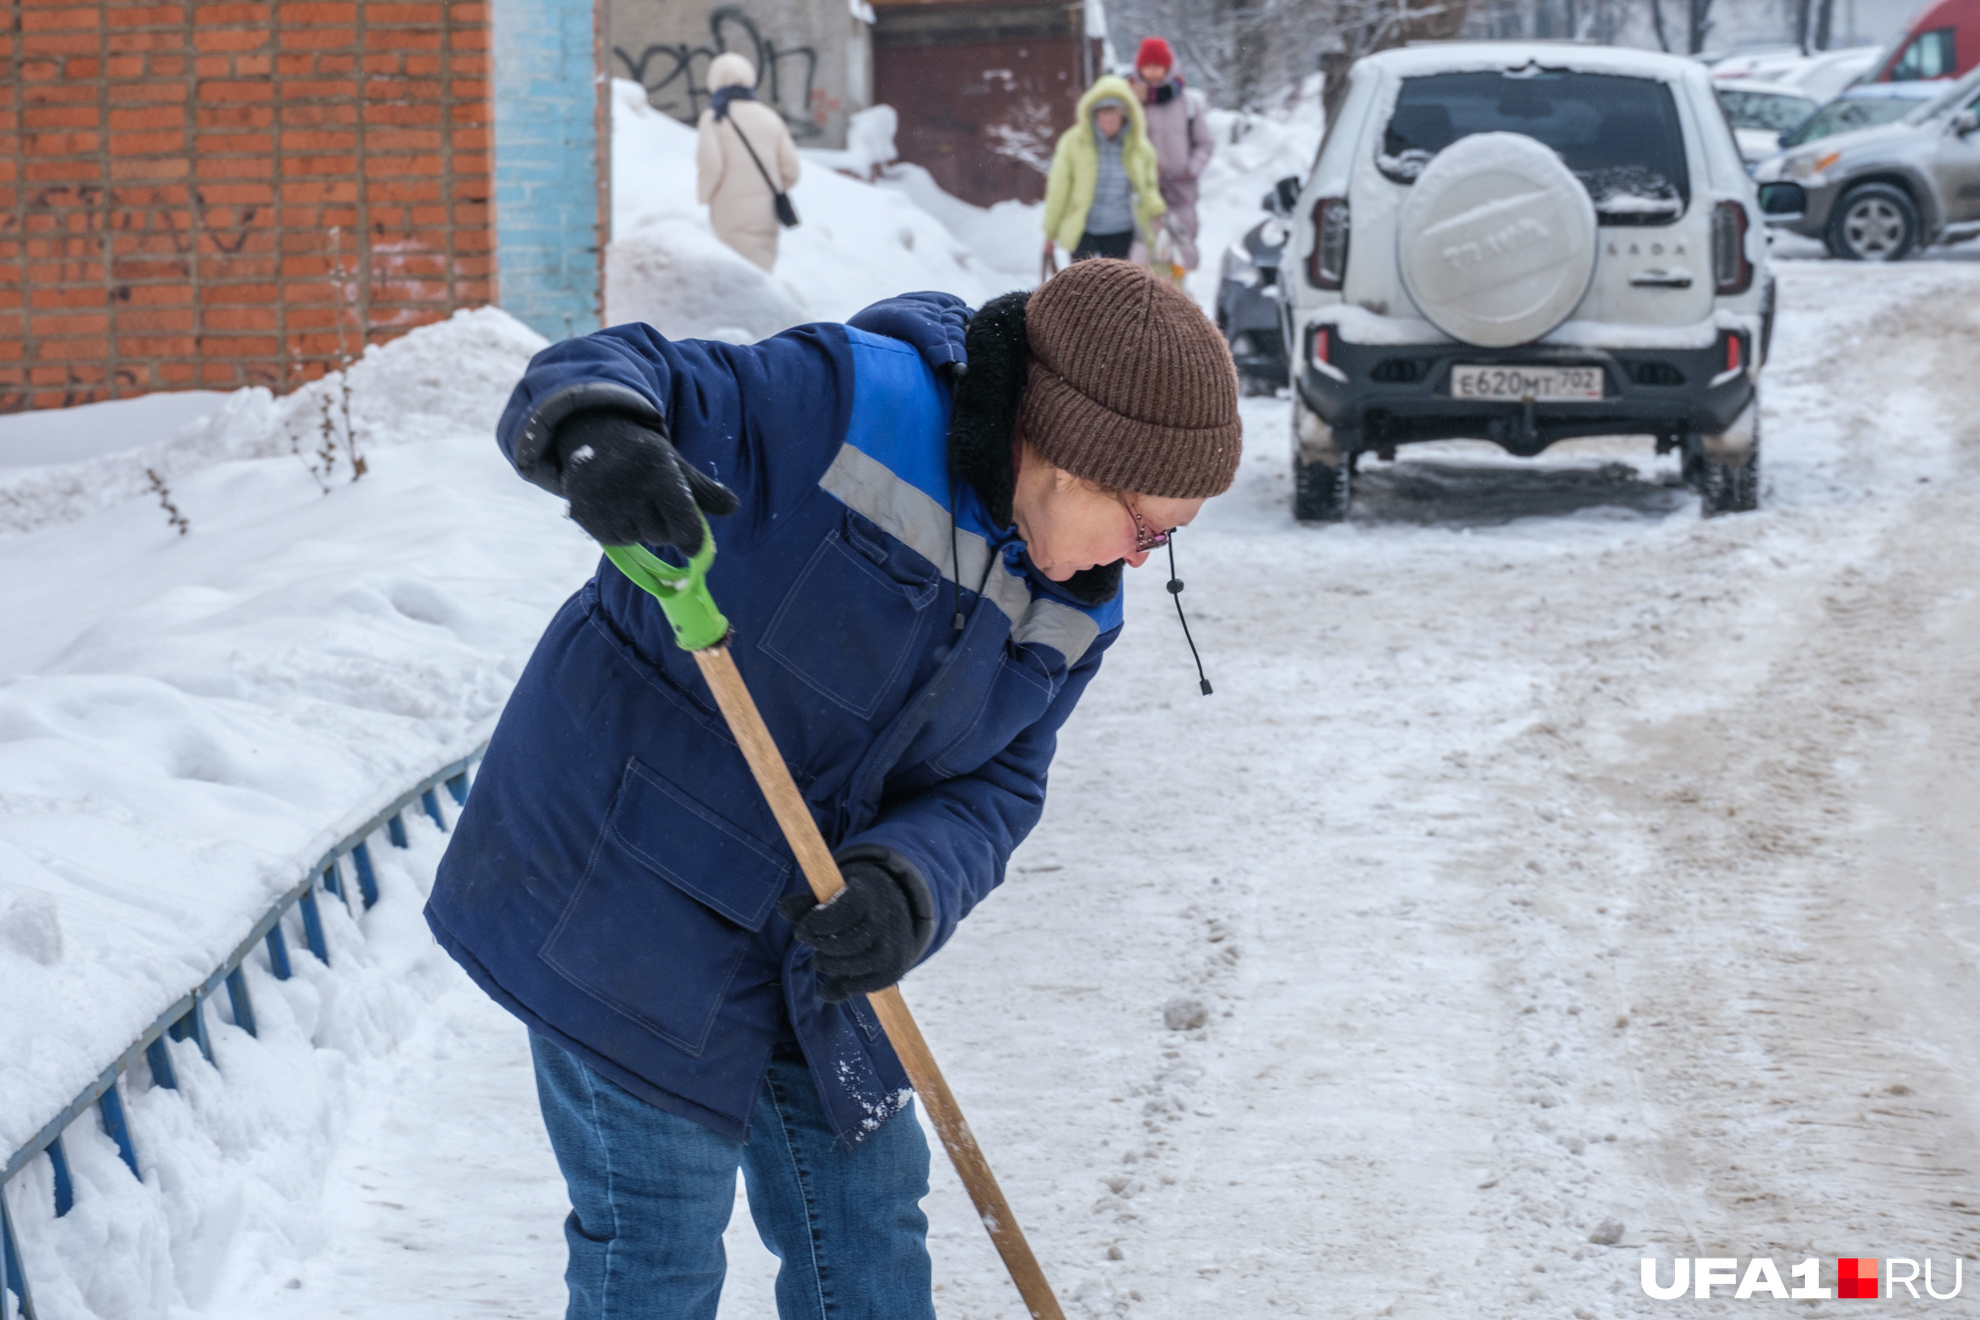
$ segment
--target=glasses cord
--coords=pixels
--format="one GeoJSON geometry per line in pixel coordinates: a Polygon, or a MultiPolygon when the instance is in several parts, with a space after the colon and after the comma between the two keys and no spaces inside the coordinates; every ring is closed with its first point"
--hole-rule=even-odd
{"type": "Polygon", "coordinates": [[[960,596],[959,536],[957,528],[957,512],[955,479],[952,473],[949,483],[949,512],[951,525],[953,632],[962,632],[965,627],[965,618],[962,610],[960,596]]]}
{"type": "Polygon", "coordinates": [[[1199,683],[1201,694],[1207,696],[1213,693],[1212,685],[1205,675],[1201,660],[1186,620],[1180,598],[1185,585],[1176,573],[1174,546],[1174,534],[1172,530],[1167,544],[1170,574],[1166,587],[1174,600],[1186,640],[1199,674],[1199,683]]]}

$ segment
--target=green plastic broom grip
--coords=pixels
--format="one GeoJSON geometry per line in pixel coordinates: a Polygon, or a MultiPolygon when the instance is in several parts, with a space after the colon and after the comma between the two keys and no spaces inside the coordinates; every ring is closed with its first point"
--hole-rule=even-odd
{"type": "Polygon", "coordinates": [[[730,630],[728,621],[719,610],[706,586],[706,573],[714,558],[715,541],[704,517],[702,547],[683,568],[669,564],[638,545],[602,546],[607,557],[636,585],[656,598],[667,616],[680,646],[687,651],[704,650],[724,642],[730,630]]]}

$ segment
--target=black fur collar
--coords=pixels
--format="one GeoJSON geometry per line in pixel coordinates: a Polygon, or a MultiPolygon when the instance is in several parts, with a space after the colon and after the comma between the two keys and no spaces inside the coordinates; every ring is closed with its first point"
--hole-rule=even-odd
{"type": "MultiPolygon", "coordinates": [[[[956,382],[949,436],[951,470],[976,490],[999,525],[1011,524],[1015,481],[1010,454],[1029,357],[1024,318],[1029,292],[1013,292],[988,301],[966,326],[967,374],[956,382]]],[[[1118,561],[1083,571],[1057,586],[1083,603],[1100,604],[1112,599],[1118,590],[1124,561],[1118,561]]]]}

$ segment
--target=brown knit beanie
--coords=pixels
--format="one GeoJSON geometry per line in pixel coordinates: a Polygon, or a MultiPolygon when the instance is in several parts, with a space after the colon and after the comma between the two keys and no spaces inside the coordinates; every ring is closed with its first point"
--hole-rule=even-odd
{"type": "Polygon", "coordinates": [[[1223,336],[1186,295],[1138,265],[1108,258],[1076,262],[1034,292],[1026,306],[1026,329],[1032,355],[1019,412],[1024,435],[1058,467],[1097,484],[1144,495],[1183,499],[1217,496],[1232,484],[1242,449],[1235,368],[1223,336]]]}

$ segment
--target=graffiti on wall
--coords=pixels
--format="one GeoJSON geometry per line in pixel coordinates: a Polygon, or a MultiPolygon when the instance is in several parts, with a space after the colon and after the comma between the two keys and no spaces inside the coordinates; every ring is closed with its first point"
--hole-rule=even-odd
{"type": "Polygon", "coordinates": [[[759,100],[777,111],[797,139],[819,137],[826,119],[839,102],[817,86],[818,55],[809,45],[779,46],[740,7],[715,7],[709,18],[710,39],[703,45],[658,43],[646,46],[636,56],[618,45],[612,50],[631,78],[646,88],[650,105],[689,124],[696,121],[709,96],[706,80],[708,64],[718,55],[733,51],[749,59],[757,71],[756,93],[759,100]]]}

